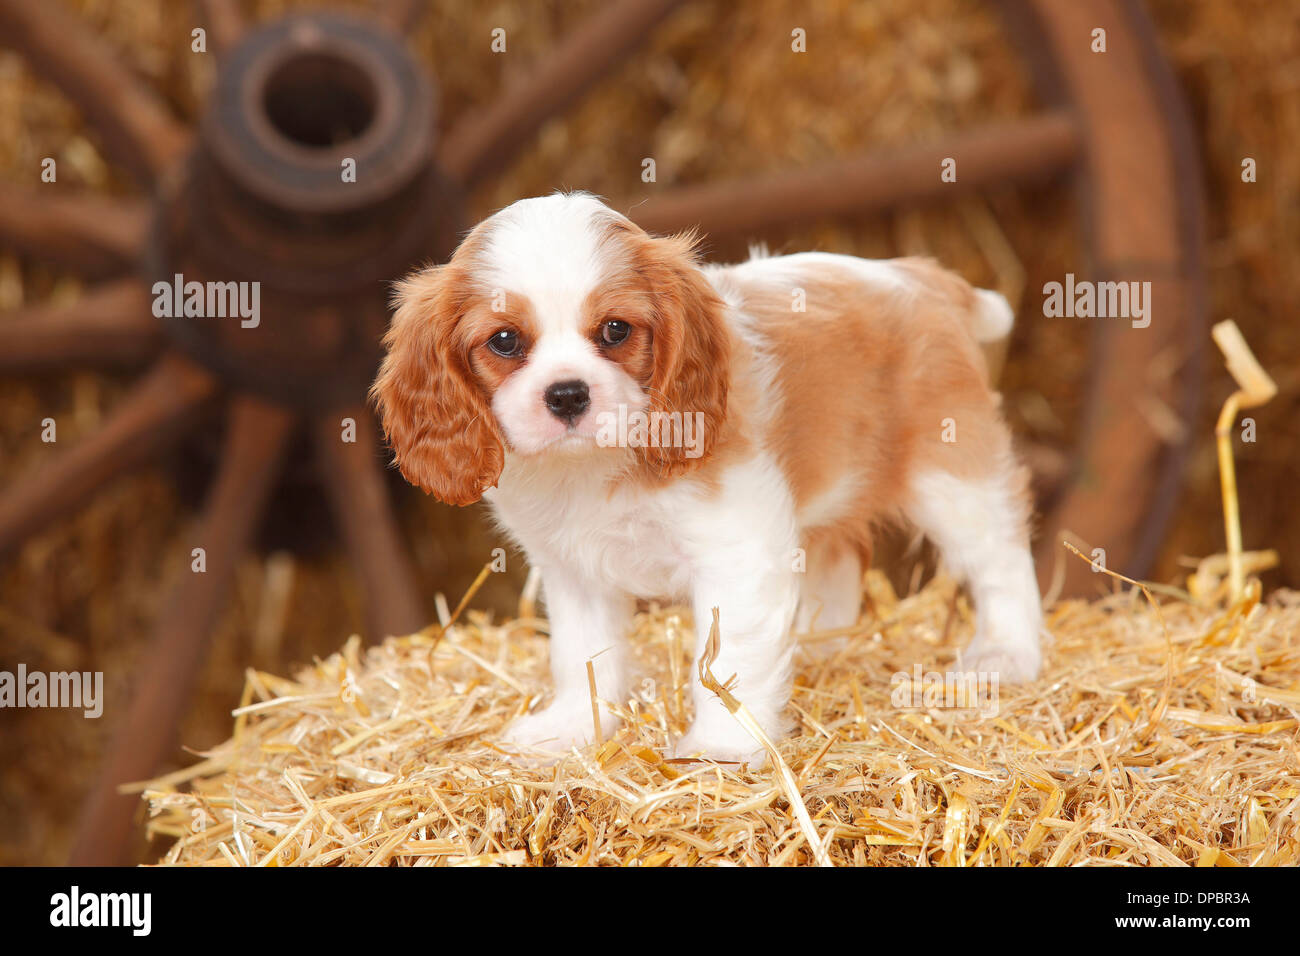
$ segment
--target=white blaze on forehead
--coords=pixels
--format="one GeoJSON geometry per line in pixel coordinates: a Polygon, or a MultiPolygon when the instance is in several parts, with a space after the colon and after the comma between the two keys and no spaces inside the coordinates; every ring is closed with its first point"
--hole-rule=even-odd
{"type": "Polygon", "coordinates": [[[564,329],[577,330],[582,303],[616,265],[614,251],[605,238],[605,226],[616,215],[595,198],[585,194],[556,194],[548,196],[521,200],[496,214],[486,235],[482,280],[491,288],[512,292],[528,298],[543,333],[564,329]]]}
{"type": "Polygon", "coordinates": [[[640,387],[619,365],[601,354],[584,326],[583,303],[593,291],[609,281],[624,264],[620,246],[608,240],[608,224],[621,217],[587,194],[559,194],[516,202],[486,222],[476,268],[478,281],[491,293],[497,290],[527,299],[537,328],[537,337],[529,343],[526,358],[495,390],[491,406],[514,452],[537,454],[564,440],[568,455],[578,447],[594,450],[602,416],[617,415],[620,405],[639,410],[646,402],[640,387]],[[545,405],[546,390],[556,382],[578,379],[589,387],[589,409],[573,422],[560,421],[545,405]]]}

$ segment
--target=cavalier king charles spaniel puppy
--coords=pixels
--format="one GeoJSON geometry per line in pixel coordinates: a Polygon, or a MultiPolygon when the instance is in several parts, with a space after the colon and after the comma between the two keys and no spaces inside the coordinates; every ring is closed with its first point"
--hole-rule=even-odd
{"type": "MultiPolygon", "coordinates": [[[[500,525],[540,570],[550,627],[553,703],[511,724],[505,741],[514,748],[565,752],[595,736],[586,664],[592,661],[599,697],[622,703],[631,691],[625,636],[639,597],[690,602],[697,632],[707,633],[714,607],[720,611],[720,652],[712,668],[773,738],[787,731],[796,633],[847,627],[857,622],[874,527],[904,521],[935,542],[949,568],[968,584],[976,610],[975,636],[962,657],[962,668],[1020,682],[1038,675],[1042,613],[1028,539],[1027,483],[990,384],[981,344],[1006,336],[1013,318],[1006,301],[923,259],[868,260],[823,252],[757,257],[736,266],[702,265],[688,236],[654,237],[586,193],[519,200],[471,230],[447,264],[419,271],[398,284],[385,359],[372,391],[397,463],[406,479],[448,504],[488,501],[500,525]]],[[[762,764],[762,750],[712,693],[696,693],[694,723],[675,754],[762,764]]],[[[606,711],[601,732],[612,735],[618,720],[606,711]]]]}

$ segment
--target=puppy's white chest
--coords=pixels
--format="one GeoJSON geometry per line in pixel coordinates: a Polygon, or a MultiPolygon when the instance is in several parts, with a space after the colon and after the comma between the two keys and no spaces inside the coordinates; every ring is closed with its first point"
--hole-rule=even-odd
{"type": "Polygon", "coordinates": [[[499,519],[513,532],[534,562],[560,561],[595,584],[647,598],[676,599],[689,594],[689,567],[676,539],[677,534],[671,514],[642,497],[635,500],[626,495],[582,494],[559,494],[549,499],[549,507],[524,507],[503,483],[503,493],[492,498],[499,519]]]}
{"type": "Polygon", "coordinates": [[[657,516],[622,513],[592,529],[596,540],[594,550],[600,557],[600,567],[588,569],[608,584],[642,597],[671,599],[683,597],[688,591],[689,572],[685,558],[678,546],[671,525],[657,516]]]}

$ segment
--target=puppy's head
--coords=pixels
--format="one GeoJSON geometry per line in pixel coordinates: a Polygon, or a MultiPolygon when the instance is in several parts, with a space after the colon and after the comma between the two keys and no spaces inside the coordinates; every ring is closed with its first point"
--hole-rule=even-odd
{"type": "Polygon", "coordinates": [[[726,415],[729,342],[720,300],[697,266],[692,237],[653,238],[591,196],[578,193],[523,200],[495,214],[473,230],[446,265],[418,272],[397,285],[395,314],[385,341],[388,351],[372,391],[397,462],[407,479],[449,504],[471,504],[498,481],[507,448],[518,455],[575,458],[611,453],[611,445],[631,447],[650,471],[663,477],[677,474],[707,457],[726,415]],[[658,440],[681,432],[666,424],[647,441],[645,431],[618,432],[630,420],[677,422],[690,415],[689,442],[658,440]]]}

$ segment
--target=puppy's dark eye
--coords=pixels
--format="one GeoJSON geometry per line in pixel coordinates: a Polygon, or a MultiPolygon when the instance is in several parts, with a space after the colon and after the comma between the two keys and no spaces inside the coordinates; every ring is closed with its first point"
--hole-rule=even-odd
{"type": "Polygon", "coordinates": [[[630,325],[626,322],[619,320],[608,320],[601,327],[601,342],[605,345],[613,346],[619,344],[627,339],[631,331],[630,325]]]}
{"type": "Polygon", "coordinates": [[[522,350],[518,333],[512,330],[505,329],[495,334],[488,342],[488,347],[496,354],[502,357],[511,358],[519,356],[522,350]]]}

